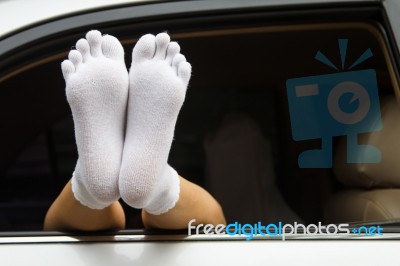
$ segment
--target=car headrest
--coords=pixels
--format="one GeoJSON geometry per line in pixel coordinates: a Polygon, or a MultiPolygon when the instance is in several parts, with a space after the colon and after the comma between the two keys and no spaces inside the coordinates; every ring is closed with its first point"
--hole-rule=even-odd
{"type": "MultiPolygon", "coordinates": [[[[347,163],[347,141],[346,136],[341,138],[335,150],[334,163],[334,173],[338,180],[344,185],[348,187],[368,188],[377,187],[400,187],[400,108],[399,104],[394,97],[386,98],[381,101],[381,110],[382,130],[369,133],[359,134],[358,139],[358,144],[363,144],[375,146],[381,152],[381,159],[379,163],[347,163]]],[[[361,156],[369,156],[365,154],[358,154],[361,156]]],[[[371,123],[376,123],[376,121],[371,121],[371,123]]]]}

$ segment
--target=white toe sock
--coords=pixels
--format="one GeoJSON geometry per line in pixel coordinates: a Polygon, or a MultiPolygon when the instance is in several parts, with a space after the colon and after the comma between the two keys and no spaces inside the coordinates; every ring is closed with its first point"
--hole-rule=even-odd
{"type": "Polygon", "coordinates": [[[132,63],[129,75],[130,80],[127,125],[119,185],[121,196],[126,203],[136,208],[143,208],[151,214],[161,214],[174,207],[179,197],[180,184],[177,172],[166,163],[173,138],[177,117],[184,100],[187,86],[191,75],[191,66],[180,52],[180,46],[175,42],[170,42],[170,38],[165,32],[154,36],[149,34],[142,37],[135,46],[132,53],[132,63]]]}
{"type": "Polygon", "coordinates": [[[124,52],[120,43],[116,38],[109,35],[102,36],[99,31],[91,31],[86,34],[86,39],[80,39],[76,45],[77,50],[72,50],[69,54],[69,60],[65,60],[62,64],[62,69],[66,84],[66,95],[72,111],[75,128],[75,133],[79,157],[72,180],[72,187],[75,198],[84,205],[94,209],[103,209],[119,198],[118,179],[123,148],[124,130],[128,93],[129,79],[124,60],[124,52]]]}

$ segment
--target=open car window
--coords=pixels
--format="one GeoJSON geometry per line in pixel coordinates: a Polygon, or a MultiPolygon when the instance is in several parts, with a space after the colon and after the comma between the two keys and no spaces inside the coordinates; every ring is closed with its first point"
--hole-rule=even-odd
{"type": "MultiPolygon", "coordinates": [[[[340,9],[321,8],[321,16],[317,12],[285,10],[281,12],[270,10],[240,12],[233,14],[198,15],[192,18],[160,18],[150,21],[123,20],[117,23],[95,26],[105,33],[115,35],[124,45],[128,67],[132,47],[142,34],[168,30],[173,40],[178,41],[188,60],[193,66],[193,74],[182,110],[179,116],[169,162],[183,176],[209,190],[222,205],[229,223],[286,223],[301,222],[305,224],[330,223],[382,224],[395,223],[400,219],[400,213],[395,203],[400,200],[400,182],[396,160],[400,148],[395,138],[400,133],[400,129],[395,122],[400,116],[397,100],[399,86],[390,35],[380,6],[369,5],[365,8],[358,6],[347,8],[345,13],[340,9]]],[[[76,41],[88,28],[82,27],[59,33],[27,44],[8,53],[8,58],[0,64],[0,120],[3,126],[0,135],[0,231],[41,230],[45,213],[72,174],[78,157],[75,143],[72,116],[66,100],[60,64],[76,41]]],[[[139,211],[126,207],[128,228],[142,228],[139,211]]]]}

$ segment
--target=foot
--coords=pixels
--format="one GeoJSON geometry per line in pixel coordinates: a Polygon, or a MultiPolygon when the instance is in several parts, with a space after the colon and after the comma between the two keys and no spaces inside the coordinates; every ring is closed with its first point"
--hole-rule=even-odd
{"type": "Polygon", "coordinates": [[[180,52],[180,46],[175,42],[170,42],[170,37],[165,32],[154,36],[149,34],[142,37],[135,46],[132,53],[132,64],[129,75],[130,83],[130,93],[128,105],[128,111],[127,126],[119,184],[121,195],[125,202],[136,208],[143,208],[150,213],[155,214],[164,213],[174,206],[179,196],[179,182],[178,173],[167,164],[168,156],[172,141],[177,117],[184,100],[187,87],[191,74],[191,66],[180,52]]]}
{"type": "Polygon", "coordinates": [[[95,209],[101,209],[108,206],[119,198],[118,178],[123,147],[125,117],[129,82],[127,70],[124,61],[124,52],[120,43],[115,37],[108,35],[102,36],[99,31],[89,31],[84,39],[80,39],[76,44],[77,50],[70,51],[68,59],[62,63],[62,70],[66,83],[66,95],[72,111],[75,128],[75,133],[79,157],[72,181],[72,188],[76,199],[86,206],[95,209]]]}

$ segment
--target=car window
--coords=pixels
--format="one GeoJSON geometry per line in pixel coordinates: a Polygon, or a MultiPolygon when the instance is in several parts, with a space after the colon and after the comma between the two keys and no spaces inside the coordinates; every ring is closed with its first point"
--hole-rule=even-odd
{"type": "MultiPolygon", "coordinates": [[[[186,26],[171,22],[168,29],[173,39],[178,41],[193,67],[193,77],[178,121],[169,162],[183,176],[206,188],[221,202],[229,223],[237,221],[245,223],[268,222],[340,223],[394,222],[398,211],[391,207],[400,196],[393,188],[399,184],[396,179],[395,142],[396,128],[392,123],[397,116],[398,81],[386,32],[378,21],[368,19],[307,21],[299,20],[282,22],[259,18],[242,23],[191,23],[186,26]],[[356,210],[363,210],[371,215],[366,217],[356,210]],[[382,208],[371,208],[371,204],[382,205],[382,208]]],[[[84,35],[84,29],[60,34],[33,44],[10,55],[22,59],[2,70],[0,96],[0,120],[3,124],[0,136],[2,151],[0,155],[0,231],[41,230],[44,216],[48,208],[72,174],[77,158],[72,117],[66,100],[60,64],[77,39],[84,35]]],[[[142,26],[121,21],[121,25],[104,28],[123,42],[128,64],[132,47],[141,34],[166,30],[163,26],[150,24],[142,26]]],[[[140,212],[126,207],[128,216],[128,228],[141,228],[140,212]]]]}

